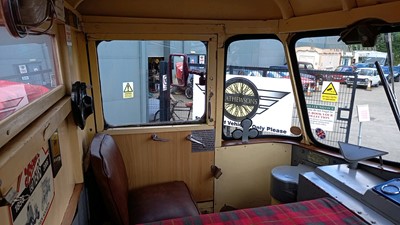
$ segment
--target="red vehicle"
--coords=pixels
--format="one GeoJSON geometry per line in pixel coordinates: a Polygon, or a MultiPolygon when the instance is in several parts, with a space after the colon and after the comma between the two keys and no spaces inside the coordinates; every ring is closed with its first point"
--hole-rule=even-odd
{"type": "Polygon", "coordinates": [[[301,82],[303,87],[303,91],[306,92],[309,88],[312,91],[316,90],[315,89],[316,83],[315,76],[309,74],[305,74],[301,73],[301,82]]]}
{"type": "MultiPolygon", "coordinates": [[[[355,72],[357,68],[358,67],[352,66],[340,66],[335,69],[335,72],[351,73],[355,73],[355,72]]],[[[333,74],[332,76],[331,74],[332,81],[334,81],[342,83],[346,83],[346,80],[347,76],[342,74],[333,74]]]]}
{"type": "Polygon", "coordinates": [[[316,77],[320,85],[322,85],[323,81],[331,81],[338,82],[342,84],[345,84],[348,76],[354,75],[355,71],[356,71],[357,67],[353,66],[339,66],[333,71],[326,71],[322,70],[314,71],[316,77]]]}
{"type": "Polygon", "coordinates": [[[43,86],[22,83],[4,80],[0,80],[0,120],[2,120],[29,103],[42,96],[50,90],[43,86]]]}
{"type": "Polygon", "coordinates": [[[170,54],[169,59],[169,66],[168,64],[169,72],[169,78],[171,82],[171,87],[174,88],[172,92],[179,93],[179,91],[184,92],[186,97],[190,100],[193,96],[192,90],[193,84],[193,75],[200,75],[200,83],[204,86],[205,78],[206,74],[201,70],[195,70],[189,68],[188,57],[186,54],[170,54]]]}

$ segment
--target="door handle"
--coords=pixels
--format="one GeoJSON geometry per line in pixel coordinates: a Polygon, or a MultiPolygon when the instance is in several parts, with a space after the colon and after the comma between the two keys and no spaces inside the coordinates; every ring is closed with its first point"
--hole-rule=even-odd
{"type": "Polygon", "coordinates": [[[153,134],[152,133],[151,138],[153,141],[168,142],[170,140],[162,138],[158,137],[158,136],[159,135],[155,134],[153,134]]]}
{"type": "Polygon", "coordinates": [[[204,143],[203,143],[199,140],[193,137],[194,136],[190,134],[190,135],[187,136],[186,139],[194,143],[196,143],[203,146],[204,149],[206,147],[204,143]]]}

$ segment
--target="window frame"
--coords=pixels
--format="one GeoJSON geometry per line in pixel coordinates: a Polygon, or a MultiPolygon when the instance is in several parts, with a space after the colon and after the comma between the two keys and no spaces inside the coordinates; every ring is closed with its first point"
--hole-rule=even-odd
{"type": "MultiPolygon", "coordinates": [[[[302,114],[304,131],[303,131],[311,141],[311,144],[315,146],[311,150],[334,156],[341,159],[344,158],[343,157],[339,149],[332,146],[326,145],[320,142],[316,141],[312,133],[306,105],[306,99],[303,91],[299,91],[297,92],[299,104],[298,111],[302,114]]],[[[324,30],[293,33],[288,40],[287,43],[289,54],[289,59],[293,65],[298,65],[297,57],[296,52],[296,42],[303,38],[317,37],[330,36],[338,36],[345,28],[339,28],[335,29],[324,30]]],[[[382,162],[379,158],[372,158],[359,163],[359,166],[364,169],[369,170],[375,168],[380,170],[383,168],[388,171],[398,171],[392,168],[397,168],[400,166],[400,162],[390,161],[382,158],[382,162]]],[[[293,70],[295,84],[298,90],[301,90],[301,82],[300,71],[298,66],[293,66],[292,70],[293,70]]],[[[400,26],[391,28],[386,27],[381,30],[381,33],[392,32],[400,32],[400,26]]]]}
{"type": "MultiPolygon", "coordinates": [[[[319,37],[334,36],[340,36],[340,33],[344,31],[344,28],[337,29],[332,29],[320,31],[313,31],[294,33],[288,41],[288,50],[290,55],[290,59],[293,65],[298,65],[296,50],[296,44],[300,39],[307,38],[319,37]]],[[[328,145],[322,143],[316,140],[312,132],[311,126],[306,105],[307,105],[305,95],[303,90],[298,92],[300,107],[298,110],[300,110],[303,117],[305,132],[313,144],[319,149],[323,149],[341,155],[339,147],[335,147],[328,145]]],[[[300,71],[298,66],[293,66],[294,79],[298,90],[302,90],[301,87],[301,82],[300,71]]],[[[395,32],[400,32],[400,26],[391,28],[385,27],[380,30],[380,33],[395,32]]],[[[400,163],[383,159],[384,165],[394,166],[399,167],[400,163]]],[[[379,158],[374,158],[367,160],[376,163],[380,163],[379,158]]]]}
{"type": "Polygon", "coordinates": [[[290,38],[288,42],[288,46],[289,56],[293,66],[293,70],[294,78],[295,83],[299,100],[300,106],[299,110],[303,116],[303,125],[306,131],[304,131],[315,146],[329,150],[340,154],[339,148],[336,148],[332,146],[326,145],[320,142],[315,139],[312,133],[308,112],[306,105],[306,100],[303,89],[301,81],[300,69],[297,65],[298,65],[296,50],[296,45],[297,41],[303,38],[319,37],[328,36],[336,36],[341,34],[339,33],[345,29],[332,29],[330,30],[318,31],[302,32],[296,33],[290,38]]]}
{"type": "MultiPolygon", "coordinates": [[[[230,37],[225,41],[224,56],[224,67],[223,86],[225,91],[226,85],[226,74],[228,54],[228,49],[230,44],[236,41],[249,40],[272,39],[280,42],[284,51],[285,46],[281,39],[274,34],[239,34],[230,37]]],[[[249,139],[249,142],[259,142],[259,140],[272,139],[276,140],[281,139],[286,141],[284,142],[293,141],[298,143],[303,139],[302,135],[295,136],[283,135],[259,135],[255,138],[249,139]]],[[[226,141],[230,142],[235,141],[240,141],[242,144],[241,140],[234,139],[233,137],[228,137],[224,134],[223,129],[221,133],[222,141],[226,141]]],[[[296,115],[298,111],[295,99],[295,91],[291,82],[294,104],[296,112],[295,111],[296,115]]],[[[221,124],[222,128],[224,127],[224,109],[222,109],[222,117],[221,124]]],[[[223,96],[222,105],[224,105],[225,93],[224,91],[223,96]]],[[[285,51],[282,52],[285,54],[285,60],[288,58],[285,51]]],[[[288,70],[289,75],[290,74],[290,70],[288,70]]]]}
{"type": "MultiPolygon", "coordinates": [[[[53,58],[49,60],[53,62],[55,76],[57,77],[58,83],[56,87],[50,90],[42,96],[26,105],[21,108],[1,121],[0,122],[0,131],[3,135],[0,136],[0,147],[3,146],[32,123],[49,109],[57,102],[65,96],[66,90],[62,77],[62,73],[60,69],[59,45],[57,39],[58,37],[57,32],[57,28],[54,27],[45,34],[41,34],[49,36],[51,40],[53,58]]],[[[5,28],[5,26],[0,24],[0,26],[5,28]]]]}
{"type": "Polygon", "coordinates": [[[105,131],[110,134],[133,133],[154,132],[155,128],[158,131],[170,131],[201,130],[214,129],[212,115],[215,115],[215,104],[208,104],[210,98],[210,94],[215,90],[216,81],[215,77],[216,71],[216,62],[212,62],[212,60],[208,60],[211,57],[216,58],[217,46],[217,34],[211,34],[207,35],[203,34],[196,35],[188,34],[180,34],[182,35],[160,33],[156,35],[138,34],[124,34],[126,35],[110,34],[106,35],[100,34],[93,34],[87,39],[87,43],[89,55],[89,63],[91,80],[93,88],[92,93],[94,101],[95,121],[97,132],[105,131]],[[205,121],[203,122],[198,121],[182,123],[172,123],[164,124],[160,123],[156,124],[147,123],[113,127],[107,127],[105,123],[101,90],[100,73],[98,64],[97,47],[97,42],[105,40],[122,40],[145,41],[158,41],[162,40],[179,41],[197,41],[206,42],[207,59],[207,66],[205,106],[205,121]]]}

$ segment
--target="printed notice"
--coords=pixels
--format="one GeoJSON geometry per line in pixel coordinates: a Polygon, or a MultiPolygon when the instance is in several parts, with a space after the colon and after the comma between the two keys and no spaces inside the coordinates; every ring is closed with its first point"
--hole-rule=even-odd
{"type": "Polygon", "coordinates": [[[333,131],[334,125],[335,114],[336,108],[333,106],[319,105],[311,104],[307,104],[308,113],[310,121],[311,128],[315,129],[318,128],[322,129],[326,131],[333,131]]]}
{"type": "Polygon", "coordinates": [[[47,214],[50,208],[54,195],[54,189],[53,178],[50,159],[49,149],[42,148],[31,160],[26,166],[20,174],[17,181],[13,186],[17,193],[10,207],[10,212],[13,225],[22,225],[31,224],[40,225],[44,223],[47,214]]]}
{"type": "Polygon", "coordinates": [[[324,80],[322,87],[321,101],[332,102],[337,102],[338,100],[338,94],[340,86],[340,83],[338,82],[325,82],[324,80]]]}
{"type": "Polygon", "coordinates": [[[130,98],[134,98],[134,95],[133,82],[123,82],[123,98],[126,99],[130,98]]]}
{"type": "Polygon", "coordinates": [[[224,118],[224,125],[234,127],[242,127],[242,121],[245,119],[251,119],[252,123],[251,127],[256,129],[262,134],[270,133],[282,135],[287,135],[290,131],[293,112],[293,107],[294,101],[291,84],[289,79],[279,79],[267,77],[248,76],[244,77],[239,75],[227,75],[225,91],[224,118]]]}
{"type": "Polygon", "coordinates": [[[367,105],[359,105],[357,106],[358,116],[359,122],[365,122],[370,121],[370,119],[369,106],[367,105]]]}

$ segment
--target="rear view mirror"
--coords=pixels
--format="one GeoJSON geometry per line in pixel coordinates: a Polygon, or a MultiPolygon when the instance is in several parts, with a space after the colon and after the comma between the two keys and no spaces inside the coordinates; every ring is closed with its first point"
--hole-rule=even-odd
{"type": "Polygon", "coordinates": [[[168,68],[168,72],[171,86],[175,86],[176,87],[184,90],[187,84],[188,79],[189,75],[188,63],[188,59],[187,55],[183,54],[171,54],[169,57],[168,68]]]}
{"type": "Polygon", "coordinates": [[[168,69],[168,75],[170,82],[170,84],[173,88],[172,92],[179,91],[185,91],[191,85],[193,85],[190,80],[190,77],[195,75],[199,76],[199,85],[206,85],[206,73],[201,70],[189,70],[188,56],[185,54],[172,54],[169,56],[168,69]]]}
{"type": "Polygon", "coordinates": [[[377,19],[366,19],[357,22],[351,25],[340,34],[341,37],[340,37],[338,41],[342,41],[346,44],[348,45],[355,44],[362,44],[363,47],[372,47],[375,45],[377,37],[380,33],[379,30],[381,26],[387,25],[388,24],[384,21],[377,19]]]}

